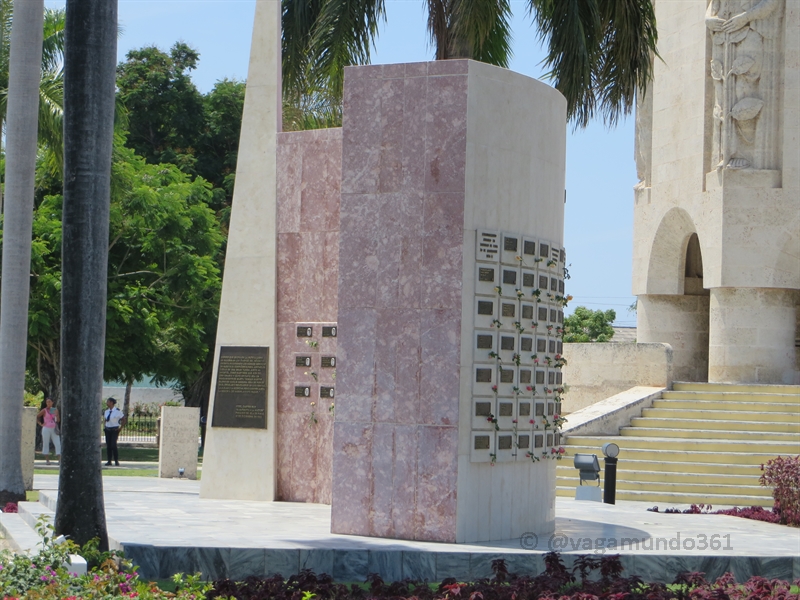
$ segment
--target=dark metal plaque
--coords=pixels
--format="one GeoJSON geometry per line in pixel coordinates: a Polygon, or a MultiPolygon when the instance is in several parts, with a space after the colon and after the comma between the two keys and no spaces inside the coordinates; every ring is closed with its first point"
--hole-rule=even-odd
{"type": "Polygon", "coordinates": [[[549,340],[549,353],[554,354],[556,353],[556,344],[555,340],[549,340]]]}
{"type": "Polygon", "coordinates": [[[504,417],[509,417],[513,416],[513,403],[500,402],[498,412],[499,412],[499,416],[504,417]]]}
{"type": "Polygon", "coordinates": [[[537,370],[536,373],[536,383],[539,384],[544,384],[545,380],[545,372],[541,370],[537,370]]]}
{"type": "Polygon", "coordinates": [[[514,379],[514,372],[511,370],[505,369],[500,372],[500,383],[513,383],[514,379]]]}
{"type": "Polygon", "coordinates": [[[336,368],[336,357],[332,356],[323,356],[321,359],[321,368],[336,368]]]}
{"type": "Polygon", "coordinates": [[[559,324],[563,324],[564,315],[563,311],[558,311],[558,322],[559,324]]]}
{"type": "Polygon", "coordinates": [[[512,446],[512,435],[504,435],[502,436],[498,436],[498,450],[511,450],[512,446]]]}
{"type": "Polygon", "coordinates": [[[535,406],[535,416],[543,416],[544,414],[544,404],[542,403],[536,403],[535,406]]]}
{"type": "Polygon", "coordinates": [[[523,248],[523,253],[527,255],[534,255],[535,253],[535,242],[531,241],[524,241],[523,248]]]}
{"type": "Polygon", "coordinates": [[[538,338],[537,341],[537,352],[546,352],[547,346],[546,348],[547,340],[543,338],[538,338]]]}
{"type": "Polygon", "coordinates": [[[533,305],[522,305],[521,310],[521,317],[524,319],[534,319],[533,312],[533,305]]]}
{"type": "Polygon", "coordinates": [[[553,371],[549,371],[548,374],[548,385],[555,385],[555,372],[553,371]]]}
{"type": "Polygon", "coordinates": [[[558,280],[555,278],[551,278],[550,281],[550,287],[551,291],[557,291],[558,287],[558,280]]]}
{"type": "Polygon", "coordinates": [[[554,403],[550,402],[548,402],[547,405],[547,415],[553,415],[554,413],[555,406],[554,403]]]}
{"type": "Polygon", "coordinates": [[[545,307],[539,307],[538,312],[538,318],[540,322],[546,322],[547,320],[548,313],[548,309],[545,307]]]}
{"type": "Polygon", "coordinates": [[[524,287],[534,287],[535,283],[535,278],[533,273],[523,273],[522,282],[524,287]]]}
{"type": "Polygon", "coordinates": [[[547,434],[547,446],[549,447],[553,446],[553,434],[547,434]]]}
{"type": "Polygon", "coordinates": [[[507,251],[516,252],[518,245],[518,239],[510,237],[504,237],[504,250],[507,251]]]}
{"type": "Polygon", "coordinates": [[[518,448],[524,450],[529,449],[530,445],[530,435],[518,435],[518,448]]]}
{"type": "Polygon", "coordinates": [[[501,350],[514,351],[515,347],[515,341],[514,337],[505,336],[501,336],[501,350]]]}
{"type": "Polygon", "coordinates": [[[559,341],[557,344],[557,353],[559,354],[563,354],[563,342],[559,341]]]}
{"type": "Polygon", "coordinates": [[[303,326],[298,326],[296,330],[296,337],[312,337],[313,331],[313,327],[303,326]]]}
{"type": "Polygon", "coordinates": [[[520,338],[520,352],[532,352],[532,338],[524,336],[520,338]]]}
{"type": "Polygon", "coordinates": [[[530,370],[526,369],[520,369],[520,384],[530,384],[531,382],[531,378],[532,374],[530,370]]]}
{"type": "Polygon", "coordinates": [[[295,361],[295,367],[311,367],[311,356],[296,356],[295,361]]]}
{"type": "Polygon", "coordinates": [[[479,281],[484,282],[494,282],[495,268],[488,268],[480,267],[478,273],[479,277],[479,281]]]}
{"type": "Polygon", "coordinates": [[[535,448],[542,448],[543,446],[543,435],[539,434],[538,434],[534,436],[535,442],[535,448]]]}
{"type": "Polygon", "coordinates": [[[339,329],[335,326],[324,326],[322,329],[322,337],[337,337],[337,329],[339,329]]]}
{"type": "Polygon", "coordinates": [[[478,301],[478,306],[477,311],[479,315],[486,315],[490,316],[494,314],[493,306],[493,302],[489,301],[478,301]]]}
{"type": "Polygon", "coordinates": [[[492,349],[493,345],[493,335],[483,335],[479,334],[477,337],[477,349],[492,349]]]}
{"type": "Polygon", "coordinates": [[[558,285],[558,289],[559,293],[564,293],[564,284],[563,280],[559,280],[558,285]]]}
{"type": "Polygon", "coordinates": [[[502,317],[515,317],[515,310],[516,306],[513,304],[502,303],[502,317]]]}
{"type": "Polygon", "coordinates": [[[555,435],[554,433],[554,445],[556,446],[560,446],[561,444],[561,438],[560,434],[556,433],[555,435]]]}
{"type": "Polygon", "coordinates": [[[320,388],[320,398],[334,398],[335,394],[334,387],[330,387],[322,386],[320,388]]]}
{"type": "Polygon", "coordinates": [[[474,450],[488,450],[490,447],[490,440],[489,436],[476,436],[474,439],[474,450]]]}
{"type": "Polygon", "coordinates": [[[295,386],[294,391],[294,397],[310,397],[311,389],[309,386],[295,386]]]}
{"type": "Polygon", "coordinates": [[[484,369],[478,368],[480,369],[476,369],[475,376],[475,381],[478,383],[490,383],[492,380],[492,369],[484,369]]]}
{"type": "Polygon", "coordinates": [[[557,311],[554,309],[550,309],[549,313],[550,319],[549,319],[551,323],[555,323],[557,320],[557,311]]]}
{"type": "Polygon", "coordinates": [[[530,402],[520,402],[518,407],[519,417],[529,417],[531,413],[531,406],[530,402]]]}
{"type": "Polygon", "coordinates": [[[539,252],[540,256],[544,258],[548,258],[550,250],[550,248],[548,244],[540,243],[539,247],[540,251],[539,252]]]}
{"type": "Polygon", "coordinates": [[[212,427],[251,428],[267,429],[267,404],[269,347],[248,347],[222,346],[220,350],[217,368],[217,377],[212,422],[212,427]]]}
{"type": "Polygon", "coordinates": [[[507,270],[503,269],[503,284],[512,285],[516,285],[517,279],[517,271],[507,270]]]}
{"type": "Polygon", "coordinates": [[[556,373],[556,385],[561,385],[563,382],[563,375],[560,371],[556,373]]]}
{"type": "Polygon", "coordinates": [[[544,291],[547,291],[548,285],[548,277],[543,275],[539,275],[539,288],[544,291]]]}
{"type": "Polygon", "coordinates": [[[475,407],[475,416],[482,417],[489,417],[491,414],[491,402],[476,402],[475,407]]]}

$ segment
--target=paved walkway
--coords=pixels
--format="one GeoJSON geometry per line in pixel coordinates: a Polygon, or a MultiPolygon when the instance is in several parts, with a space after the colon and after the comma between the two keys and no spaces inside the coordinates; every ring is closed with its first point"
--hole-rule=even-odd
{"type": "MultiPolygon", "coordinates": [[[[330,534],[330,507],[325,505],[199,499],[199,481],[134,477],[107,477],[103,479],[109,536],[137,562],[147,577],[167,577],[175,572],[199,570],[209,577],[238,577],[257,572],[290,574],[304,567],[332,574],[337,580],[362,581],[368,572],[380,572],[385,579],[440,579],[448,575],[468,579],[489,575],[491,559],[504,556],[513,572],[541,572],[543,554],[552,549],[563,553],[568,564],[579,554],[621,553],[626,570],[654,579],[671,581],[678,570],[703,570],[710,578],[732,570],[740,580],[754,574],[783,579],[800,578],[800,529],[720,515],[689,515],[646,512],[647,504],[625,501],[615,505],[556,498],[556,534],[524,536],[518,540],[477,544],[443,544],[330,534]]],[[[55,506],[57,476],[36,474],[34,482],[42,502],[52,510],[55,506]]]]}

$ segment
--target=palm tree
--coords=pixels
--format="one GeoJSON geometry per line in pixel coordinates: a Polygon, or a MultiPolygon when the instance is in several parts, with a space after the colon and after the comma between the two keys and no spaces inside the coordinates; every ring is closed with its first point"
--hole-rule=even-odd
{"type": "MultiPolygon", "coordinates": [[[[657,34],[652,0],[526,0],[527,7],[547,48],[545,64],[549,69],[547,76],[567,100],[568,118],[577,126],[585,127],[594,116],[601,115],[610,126],[634,107],[637,88],[645,90],[652,73],[651,57],[656,53],[657,34]]],[[[303,96],[303,89],[327,86],[336,97],[341,97],[344,66],[369,63],[369,51],[385,13],[383,0],[283,0],[282,36],[284,90],[289,97],[303,96]]],[[[428,30],[435,49],[435,59],[470,58],[506,67],[511,56],[510,0],[425,0],[428,13],[428,30]]]]}
{"type": "Polygon", "coordinates": [[[66,0],[66,48],[64,70],[64,190],[62,224],[62,318],[61,341],[62,421],[63,441],[55,530],[81,544],[98,537],[101,549],[108,548],[98,436],[101,419],[101,398],[105,333],[109,231],[110,177],[114,121],[117,23],[117,0],[66,0]]]}
{"type": "Polygon", "coordinates": [[[2,290],[0,300],[0,503],[26,499],[22,474],[20,441],[26,357],[32,225],[37,144],[38,101],[41,66],[44,0],[14,0],[15,15],[12,29],[9,60],[7,126],[7,146],[2,268],[2,290]]]}

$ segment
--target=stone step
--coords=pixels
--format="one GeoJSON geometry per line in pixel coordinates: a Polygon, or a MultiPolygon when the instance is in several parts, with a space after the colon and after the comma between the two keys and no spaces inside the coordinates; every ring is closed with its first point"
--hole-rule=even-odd
{"type": "Polygon", "coordinates": [[[654,417],[649,414],[631,419],[631,427],[644,428],[694,430],[710,431],[711,430],[737,432],[752,432],[781,433],[799,436],[800,432],[800,415],[798,415],[798,422],[780,420],[770,421],[760,421],[730,420],[726,419],[727,414],[720,414],[718,420],[695,415],[682,412],[680,417],[654,417]]]}
{"type": "Polygon", "coordinates": [[[660,400],[654,400],[652,408],[643,409],[642,416],[666,417],[682,413],[700,418],[707,418],[711,419],[722,418],[733,420],[782,420],[793,421],[797,419],[800,414],[800,405],[787,404],[749,403],[733,403],[722,401],[660,400]]]}
{"type": "MultiPolygon", "coordinates": [[[[704,493],[714,494],[762,497],[772,498],[772,490],[758,485],[734,484],[717,484],[701,482],[689,483],[684,482],[644,481],[639,481],[622,478],[618,473],[617,484],[617,490],[636,491],[645,491],[696,494],[700,495],[704,493]]],[[[558,477],[558,485],[564,485],[568,482],[576,486],[579,482],[579,478],[564,478],[558,477]]]]}
{"type": "Polygon", "coordinates": [[[675,381],[672,385],[672,390],[664,393],[688,392],[692,392],[704,394],[724,394],[731,397],[738,395],[748,394],[754,397],[773,397],[778,396],[795,397],[800,396],[800,385],[770,385],[748,384],[718,383],[690,383],[675,381]]]}
{"type": "Polygon", "coordinates": [[[41,539],[39,535],[33,530],[19,513],[8,513],[0,512],[0,531],[13,550],[20,552],[35,552],[40,543],[41,539]]]}
{"type": "MultiPolygon", "coordinates": [[[[715,472],[682,472],[644,471],[633,468],[618,468],[617,475],[617,481],[671,483],[736,485],[740,486],[761,487],[759,482],[760,472],[749,474],[727,474],[727,468],[720,469],[720,465],[715,465],[719,470],[715,472]]],[[[579,478],[577,470],[571,465],[559,465],[557,469],[557,478],[564,481],[573,480],[577,482],[579,478]]],[[[762,488],[766,491],[771,494],[770,488],[762,488]]],[[[627,467],[627,462],[619,465],[627,467]]],[[[602,461],[600,468],[604,468],[602,461]]]]}
{"type": "MultiPolygon", "coordinates": [[[[646,460],[627,459],[618,463],[618,469],[624,469],[635,473],[639,472],[680,473],[703,475],[713,475],[717,474],[742,475],[758,478],[762,472],[759,464],[734,464],[695,462],[689,463],[646,460]]],[[[560,463],[558,468],[567,467],[574,471],[572,456],[567,446],[567,453],[560,463]]],[[[603,462],[602,455],[598,450],[598,458],[602,468],[603,462]]]]}
{"type": "MultiPolygon", "coordinates": [[[[664,492],[619,490],[616,494],[616,501],[626,500],[639,502],[664,504],[661,509],[676,505],[701,504],[716,506],[737,506],[741,507],[760,506],[771,508],[773,504],[772,499],[758,496],[753,496],[713,494],[699,494],[664,492]]],[[[575,498],[575,487],[557,486],[557,496],[575,498]]]]}
{"type": "Polygon", "coordinates": [[[685,391],[674,391],[662,391],[662,398],[666,400],[685,400],[708,401],[724,401],[732,403],[781,403],[797,405],[797,396],[794,394],[778,394],[758,393],[736,392],[707,392],[685,391]]]}
{"type": "Polygon", "coordinates": [[[39,502],[18,502],[18,514],[24,519],[28,526],[35,530],[39,519],[44,518],[43,523],[54,525],[55,517],[54,511],[39,502]]]}
{"type": "MultiPolygon", "coordinates": [[[[577,435],[566,438],[570,446],[593,447],[600,449],[604,443],[613,442],[619,444],[621,450],[620,457],[624,459],[626,451],[637,450],[664,450],[678,453],[682,452],[719,453],[726,454],[731,453],[735,455],[743,454],[759,458],[759,463],[779,455],[797,455],[798,446],[795,440],[785,442],[769,441],[756,441],[685,439],[662,437],[655,437],[587,436],[577,435]]],[[[689,454],[684,460],[691,458],[689,454]]]]}
{"type": "Polygon", "coordinates": [[[620,427],[620,435],[627,438],[650,438],[655,437],[688,440],[702,439],[707,440],[723,440],[727,442],[749,442],[753,441],[776,442],[784,442],[788,444],[794,444],[796,448],[800,448],[800,434],[795,433],[741,430],[737,431],[717,430],[652,428],[635,426],[636,427],[620,427]]]}
{"type": "MultiPolygon", "coordinates": [[[[772,452],[758,453],[745,450],[739,452],[727,452],[708,450],[683,450],[671,448],[639,448],[628,446],[628,441],[636,441],[636,438],[609,437],[604,440],[616,443],[620,446],[620,460],[654,461],[661,463],[672,463],[686,466],[693,463],[712,463],[729,465],[761,465],[781,454],[772,452]]],[[[571,457],[576,453],[596,454],[602,459],[601,444],[574,444],[570,443],[565,446],[566,457],[571,457]]],[[[737,443],[746,446],[751,443],[743,442],[737,443]]],[[[662,439],[662,443],[672,441],[662,439]]]]}

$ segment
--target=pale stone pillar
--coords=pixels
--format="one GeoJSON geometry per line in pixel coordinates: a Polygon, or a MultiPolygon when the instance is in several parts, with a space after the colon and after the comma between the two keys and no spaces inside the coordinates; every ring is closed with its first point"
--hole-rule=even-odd
{"type": "Polygon", "coordinates": [[[782,289],[748,288],[712,288],[710,299],[709,364],[709,381],[724,382],[779,384],[794,384],[796,319],[798,291],[782,289]]]}
{"type": "Polygon", "coordinates": [[[638,296],[637,313],[637,343],[653,343],[658,342],[671,344],[673,352],[673,380],[678,381],[707,381],[708,368],[709,312],[709,297],[693,295],[663,295],[643,294],[638,296]]]}
{"type": "Polygon", "coordinates": [[[28,492],[33,489],[34,464],[35,454],[36,422],[36,415],[40,410],[34,407],[24,407],[23,412],[21,443],[21,451],[23,478],[25,488],[28,492]]]}
{"type": "Polygon", "coordinates": [[[159,445],[159,478],[171,478],[179,476],[179,469],[184,469],[183,477],[193,480],[197,478],[197,469],[199,440],[200,407],[178,407],[162,406],[161,411],[159,445]]]}

